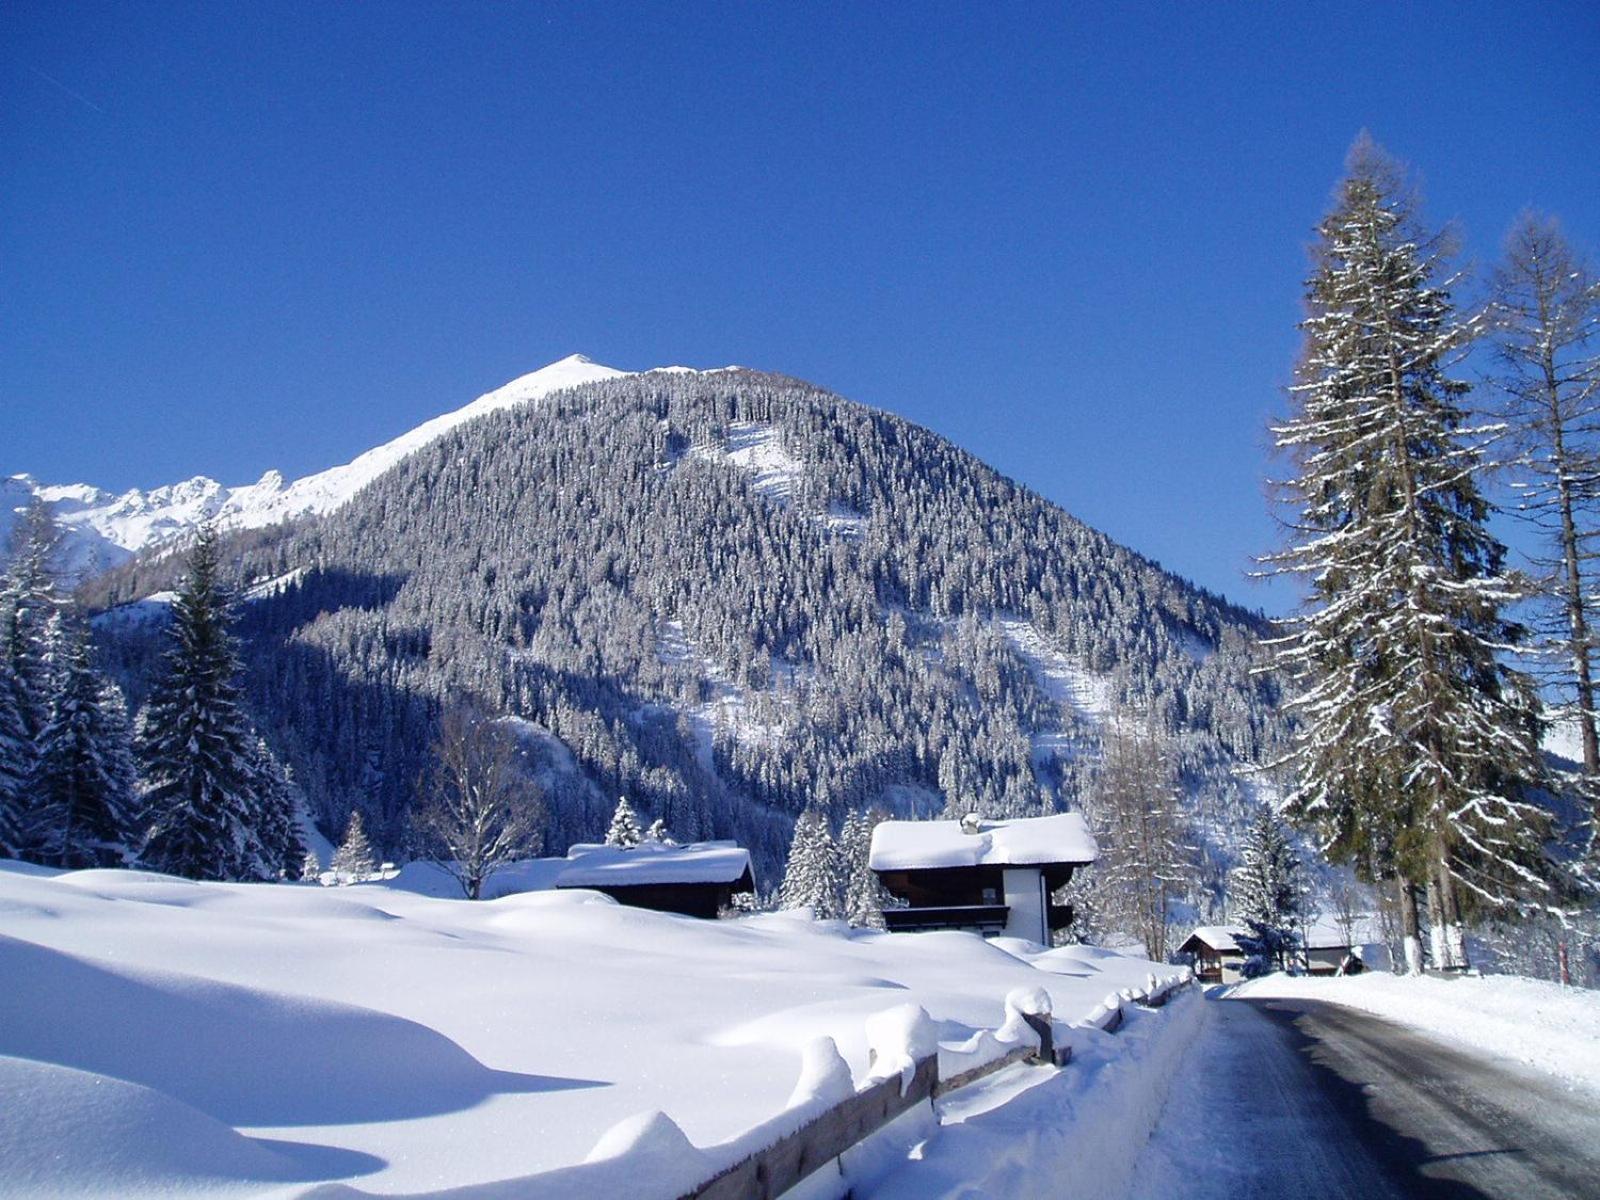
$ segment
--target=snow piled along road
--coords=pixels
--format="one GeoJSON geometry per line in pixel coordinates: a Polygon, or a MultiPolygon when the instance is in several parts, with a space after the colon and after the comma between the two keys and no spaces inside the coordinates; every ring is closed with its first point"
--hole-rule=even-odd
{"type": "Polygon", "coordinates": [[[812,1039],[833,1036],[858,1085],[867,1073],[866,1018],[907,1002],[927,1009],[948,1041],[1001,1024],[1006,993],[1020,986],[1044,986],[1060,1022],[1080,1018],[1114,989],[1143,986],[1152,964],[1093,951],[1052,951],[1033,966],[1025,947],[956,933],[881,936],[789,914],[710,923],[625,908],[591,892],[534,892],[471,905],[375,884],[352,887],[204,884],[130,871],[53,872],[0,862],[0,1195],[293,1194],[339,1179],[374,1192],[417,1191],[502,1180],[579,1163],[618,1123],[660,1109],[700,1148],[725,1142],[785,1110],[812,1039]]]}
{"type": "Polygon", "coordinates": [[[1407,977],[1375,972],[1353,977],[1319,978],[1273,974],[1237,986],[1232,994],[1240,998],[1267,999],[1278,997],[1318,1000],[1357,1008],[1484,1052],[1517,1061],[1600,1093],[1600,993],[1517,976],[1407,977]]]}

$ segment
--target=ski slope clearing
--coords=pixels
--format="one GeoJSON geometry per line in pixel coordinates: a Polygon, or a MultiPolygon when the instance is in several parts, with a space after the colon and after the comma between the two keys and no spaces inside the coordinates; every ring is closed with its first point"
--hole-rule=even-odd
{"type": "Polygon", "coordinates": [[[1447,1040],[1534,1067],[1600,1094],[1600,993],[1517,976],[1407,977],[1375,972],[1353,977],[1315,978],[1273,974],[1237,985],[1232,995],[1255,1000],[1278,997],[1312,999],[1361,1009],[1447,1040]]]}
{"type": "MultiPolygon", "coordinates": [[[[928,1010],[944,1043],[1001,1025],[1006,995],[1019,987],[1044,987],[1062,1023],[1087,1015],[1113,989],[1143,986],[1153,965],[1103,952],[1049,951],[957,933],[886,935],[848,929],[795,913],[709,923],[622,907],[591,891],[533,892],[475,904],[380,883],[352,886],[201,884],[135,871],[54,872],[3,862],[0,869],[0,1179],[0,1195],[295,1195],[336,1180],[376,1193],[415,1192],[503,1180],[582,1163],[603,1142],[633,1144],[663,1111],[702,1156],[788,1109],[815,1038],[833,1037],[856,1084],[868,1075],[868,1018],[910,1003],[928,1010]]],[[[655,1196],[648,1175],[629,1192],[655,1196]]]]}

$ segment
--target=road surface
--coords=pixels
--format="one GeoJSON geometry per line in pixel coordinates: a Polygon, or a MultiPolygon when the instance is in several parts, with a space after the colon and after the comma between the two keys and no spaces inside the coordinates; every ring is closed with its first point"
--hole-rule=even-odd
{"type": "Polygon", "coordinates": [[[1485,1057],[1355,1009],[1304,999],[1210,999],[1204,1033],[1189,1049],[1165,1110],[1136,1168],[1131,1196],[1250,1197],[1308,1200],[1348,1196],[1368,1200],[1404,1197],[1600,1200],[1600,1097],[1514,1063],[1485,1057]]]}

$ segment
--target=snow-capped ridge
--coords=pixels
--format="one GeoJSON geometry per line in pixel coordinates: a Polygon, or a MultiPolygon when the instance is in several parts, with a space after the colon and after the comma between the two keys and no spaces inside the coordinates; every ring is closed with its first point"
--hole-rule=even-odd
{"type": "Polygon", "coordinates": [[[117,495],[89,484],[47,485],[22,472],[0,481],[0,546],[18,510],[36,496],[52,504],[64,530],[64,565],[68,573],[82,578],[111,568],[147,548],[175,540],[209,519],[235,529],[261,528],[303,516],[331,512],[349,501],[359,490],[405,458],[460,425],[483,415],[538,400],[555,391],[632,374],[594,361],[581,354],[572,354],[487,392],[465,406],[433,418],[345,463],[288,483],[277,469],[267,470],[255,483],[230,487],[204,475],[149,490],[134,488],[117,495]]]}

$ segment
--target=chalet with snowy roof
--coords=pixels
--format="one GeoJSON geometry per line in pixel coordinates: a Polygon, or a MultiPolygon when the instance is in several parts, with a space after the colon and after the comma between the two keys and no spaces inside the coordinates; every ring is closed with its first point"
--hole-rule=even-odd
{"type": "Polygon", "coordinates": [[[1247,954],[1237,939],[1250,937],[1249,930],[1242,926],[1231,925],[1199,926],[1178,949],[1179,955],[1193,955],[1196,978],[1205,983],[1231,983],[1241,980],[1247,954]]]}
{"type": "Polygon", "coordinates": [[[605,845],[581,844],[571,847],[566,864],[556,875],[553,886],[559,889],[583,888],[599,891],[627,905],[711,920],[731,904],[734,894],[755,892],[755,885],[749,852],[732,841],[676,845],[647,841],[630,848],[605,845]]]}
{"type": "Polygon", "coordinates": [[[1302,932],[1303,944],[1301,957],[1304,970],[1311,975],[1340,975],[1357,974],[1369,969],[1388,969],[1388,953],[1375,920],[1363,915],[1352,917],[1348,924],[1329,917],[1321,917],[1302,932]]]}
{"type": "Polygon", "coordinates": [[[885,888],[907,906],[882,913],[890,931],[967,930],[987,935],[1006,935],[1049,946],[1051,932],[1071,924],[1072,907],[1050,903],[1051,894],[1069,881],[1077,868],[1095,861],[1097,845],[1078,813],[988,821],[971,814],[959,821],[883,821],[874,828],[869,861],[885,888]]]}

